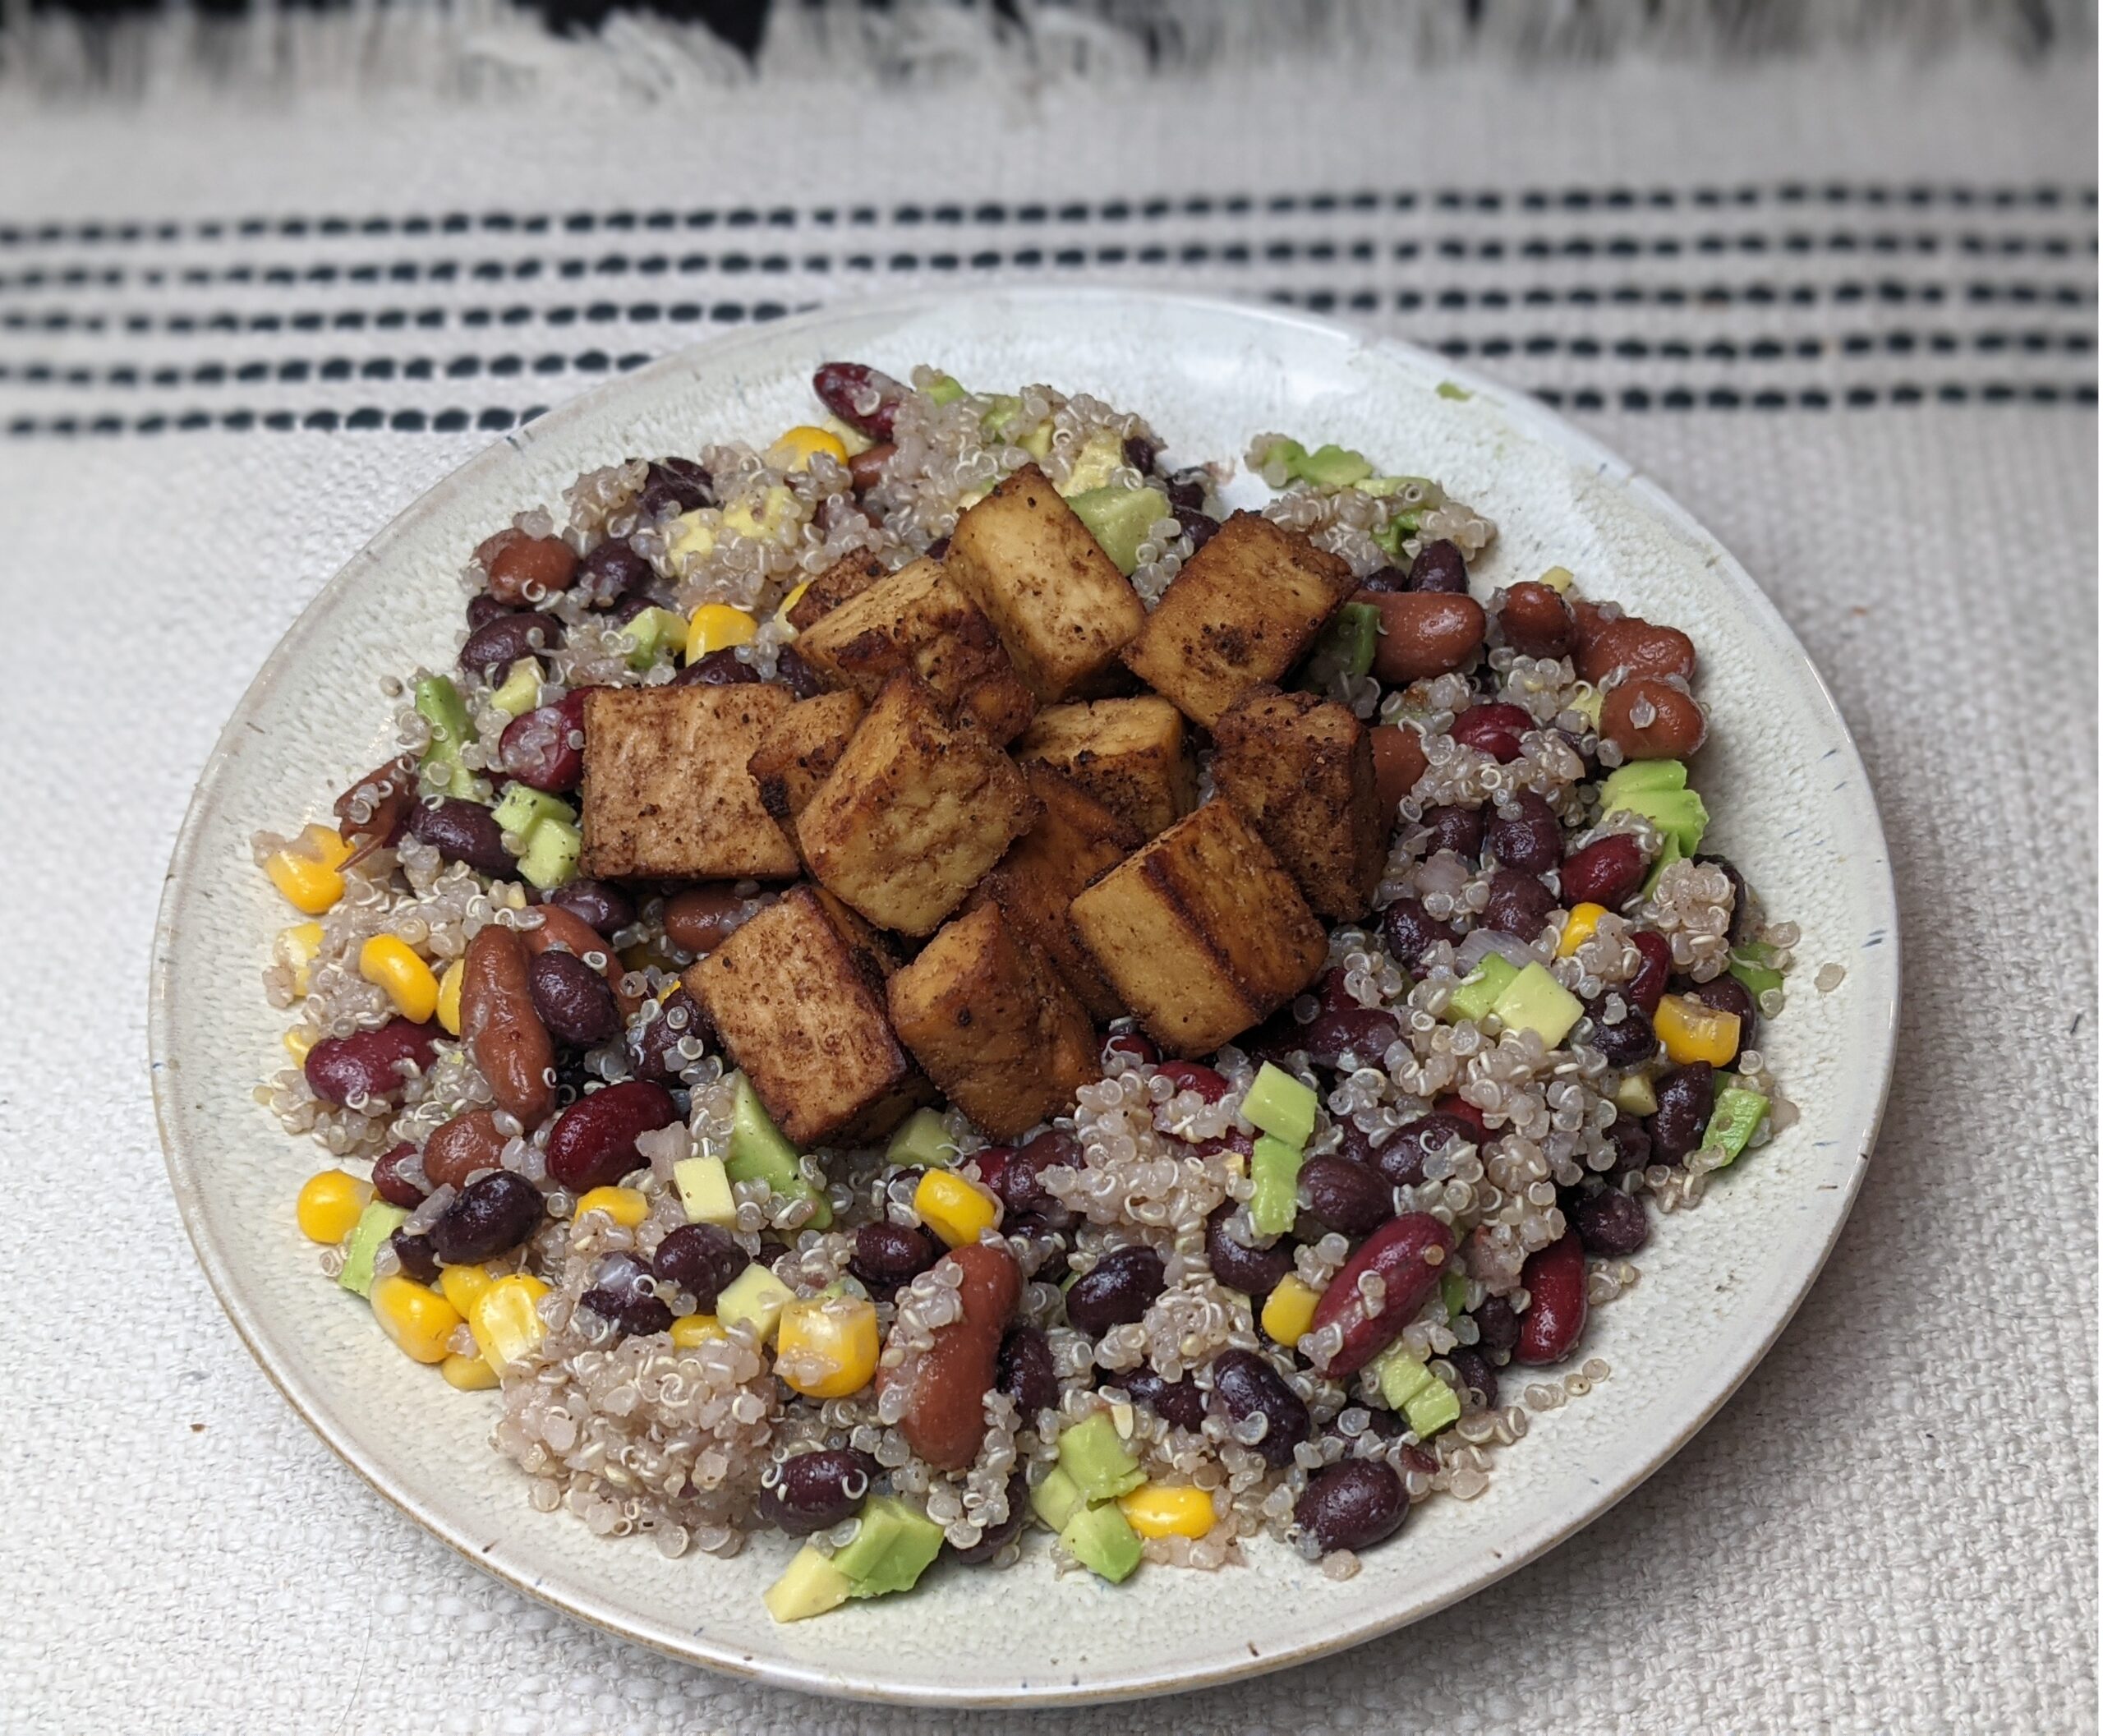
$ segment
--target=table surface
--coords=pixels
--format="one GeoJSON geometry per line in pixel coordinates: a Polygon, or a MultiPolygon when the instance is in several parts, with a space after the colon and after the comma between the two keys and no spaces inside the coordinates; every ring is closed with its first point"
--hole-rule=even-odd
{"type": "MultiPolygon", "coordinates": [[[[656,112],[604,122],[664,151],[631,154],[620,188],[506,120],[481,140],[427,117],[352,150],[291,117],[1,122],[0,311],[63,310],[72,329],[0,323],[0,546],[7,546],[18,813],[0,848],[18,914],[0,932],[11,1039],[0,1135],[16,1205],[0,1218],[0,1265],[19,1278],[5,1335],[17,1372],[0,1442],[0,1720],[25,1729],[596,1731],[966,1729],[996,1719],[877,1711],[731,1683],[582,1628],[497,1586],[412,1527],[323,1449],[241,1349],[196,1268],[167,1190],[144,1079],[145,973],[161,876],[191,786],[223,718],[297,610],[377,527],[490,440],[495,420],[589,382],[581,354],[652,353],[706,334],[709,307],[843,293],[852,256],[941,252],[933,190],[1008,205],[995,274],[1021,270],[1019,210],[1035,197],[1089,201],[1079,274],[1314,298],[1544,389],[1678,497],[1764,583],[1830,683],[1863,750],[1894,850],[1908,983],[1884,1135],[1840,1249],[1794,1324],[1726,1411],[1639,1493],[1541,1563],[1435,1619],[1337,1660],[1112,1716],[1134,1729],[2073,1730],[2096,1726],[2096,492],[2094,81],[1983,64],[1856,78],[1613,72],[1527,88],[1518,121],[1467,132],[1441,108],[1515,87],[1467,71],[1394,117],[1353,85],[1317,104],[1332,125],[1279,158],[1173,94],[1152,102],[1125,186],[1173,205],[1148,242],[1137,219],[1109,216],[1070,95],[1038,92],[1004,123],[1022,141],[1075,140],[1070,159],[952,153],[925,173],[841,157],[826,198],[766,154],[788,121],[733,92],[675,148],[656,112]],[[417,230],[415,214],[685,210],[711,164],[696,138],[746,150],[740,185],[796,214],[730,292],[716,233],[696,321],[674,319],[679,268],[647,297],[630,281],[602,333],[560,265],[492,288],[475,261],[641,254],[647,228],[417,230]],[[440,311],[443,338],[382,326],[173,328],[183,311],[376,310],[390,298],[440,311]],[[383,238],[200,233],[219,218],[331,210],[393,214],[383,238]],[[81,223],[168,213],[190,226],[163,257],[80,237],[81,223]],[[340,270],[311,293],[226,274],[258,258],[340,270]],[[500,304],[526,307],[518,352],[568,357],[562,369],[499,371],[500,304]],[[356,277],[358,246],[419,264],[412,292],[356,277]],[[28,167],[30,135],[74,168],[62,192],[28,167]],[[54,274],[83,259],[128,281],[69,290],[54,274]],[[181,376],[161,389],[110,377],[167,360],[181,376]],[[423,422],[356,433],[368,408],[423,422]],[[1613,188],[1668,190],[1673,200],[1612,203],[1613,188]],[[1311,194],[1382,189],[1374,209],[1311,194]]],[[[1104,1713],[1041,1714],[1033,1730],[1091,1729],[1104,1713]]]]}

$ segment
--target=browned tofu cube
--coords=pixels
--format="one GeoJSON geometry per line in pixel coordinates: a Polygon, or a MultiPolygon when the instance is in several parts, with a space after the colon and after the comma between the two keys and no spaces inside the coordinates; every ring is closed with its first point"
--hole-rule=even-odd
{"type": "Polygon", "coordinates": [[[1041,702],[1052,703],[1089,690],[1145,624],[1145,611],[1134,589],[1040,470],[1025,464],[963,514],[952,536],[944,568],[991,619],[1025,683],[1041,702]]]}
{"type": "Polygon", "coordinates": [[[1082,702],[1047,708],[1039,713],[1012,750],[1019,761],[1053,766],[1138,830],[1142,839],[1157,835],[1195,808],[1198,776],[1181,714],[1172,703],[1155,695],[1082,702]]]}
{"type": "Polygon", "coordinates": [[[1220,792],[1249,820],[1318,914],[1337,920],[1355,920],[1366,914],[1385,863],[1387,830],[1376,789],[1371,730],[1346,707],[1314,694],[1261,687],[1245,695],[1215,725],[1213,771],[1220,792]]]}
{"type": "Polygon", "coordinates": [[[1077,1090],[1099,1077],[1094,1031],[1080,1005],[1046,960],[996,905],[987,902],[946,925],[889,983],[889,1007],[895,1030],[938,1088],[982,1130],[996,1140],[1013,1138],[1073,1104],[1077,1090]]]}
{"type": "Polygon", "coordinates": [[[814,888],[799,885],[743,924],[723,944],[685,971],[683,983],[705,1011],[727,1055],[745,1073],[772,1118],[791,1142],[800,1147],[879,1137],[927,1093],[887,1020],[885,977],[867,955],[867,937],[845,934],[814,888]]]}
{"type": "Polygon", "coordinates": [[[935,561],[923,558],[879,580],[835,607],[798,636],[795,649],[828,684],[873,698],[890,675],[904,668],[917,675],[946,710],[971,719],[994,741],[1004,744],[1023,730],[1036,706],[988,619],[935,561]]]}
{"type": "Polygon", "coordinates": [[[1144,840],[1139,831],[1049,765],[1031,762],[1022,767],[1030,790],[1042,804],[1042,814],[981,883],[973,902],[993,904],[1041,951],[1091,1017],[1102,1022],[1122,1015],[1125,1006],[1072,928],[1068,913],[1072,900],[1094,877],[1116,864],[1144,840]]]}
{"type": "Polygon", "coordinates": [[[802,870],[794,845],[762,804],[748,764],[763,736],[794,702],[786,688],[770,684],[591,688],[584,695],[582,872],[589,877],[711,879],[794,879],[802,870]]]}
{"type": "Polygon", "coordinates": [[[909,673],[893,676],[867,711],[834,767],[797,820],[797,838],[811,873],[831,891],[876,925],[917,937],[932,933],[1037,817],[1040,805],[1008,756],[968,721],[950,722],[925,686],[909,673]]]}
{"type": "Polygon", "coordinates": [[[1182,568],[1123,658],[1133,672],[1208,730],[1251,686],[1276,682],[1303,656],[1322,628],[1357,587],[1348,563],[1259,514],[1237,511],[1182,568]]]}
{"type": "Polygon", "coordinates": [[[841,691],[819,695],[792,705],[773,723],[748,762],[748,768],[766,811],[785,827],[799,813],[843,752],[865,708],[862,698],[853,691],[841,691]]]}
{"type": "Polygon", "coordinates": [[[807,582],[803,594],[788,612],[789,623],[800,633],[807,631],[826,614],[885,577],[889,569],[882,558],[865,550],[845,556],[807,582]]]}
{"type": "Polygon", "coordinates": [[[1205,1055],[1268,1016],[1314,980],[1328,957],[1326,934],[1289,876],[1231,803],[1210,801],[1077,896],[1070,909],[1073,924],[1111,983],[1165,1050],[1185,1057],[1205,1055]]]}

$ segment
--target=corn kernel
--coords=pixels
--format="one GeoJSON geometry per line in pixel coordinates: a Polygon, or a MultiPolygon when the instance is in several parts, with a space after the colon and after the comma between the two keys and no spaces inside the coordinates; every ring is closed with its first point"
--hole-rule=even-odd
{"type": "Polygon", "coordinates": [[[263,871],[276,888],[294,906],[310,915],[320,915],[331,908],[341,897],[346,887],[341,869],[352,850],[332,827],[317,824],[306,826],[299,838],[265,858],[263,871]]]}
{"type": "Polygon", "coordinates": [[[708,558],[717,538],[714,523],[718,516],[712,509],[703,508],[681,514],[666,527],[667,552],[676,572],[682,559],[696,564],[708,558]]]}
{"type": "Polygon", "coordinates": [[[399,1015],[416,1023],[427,1022],[435,1012],[439,997],[439,985],[427,964],[405,942],[392,935],[376,935],[365,941],[359,955],[360,974],[366,980],[384,989],[399,1015]]]}
{"type": "Polygon", "coordinates": [[[454,960],[439,979],[435,1012],[440,1025],[451,1035],[459,1036],[461,1029],[461,996],[464,972],[464,960],[454,960]]]}
{"type": "Polygon", "coordinates": [[[521,1273],[495,1280],[477,1297],[469,1319],[472,1332],[484,1357],[499,1374],[538,1347],[545,1334],[545,1327],[537,1310],[537,1302],[548,1293],[549,1287],[539,1279],[521,1273]]]}
{"type": "Polygon", "coordinates": [[[1727,1066],[1738,1052],[1740,1019],[1737,1014],[1713,1009],[1689,996],[1668,995],[1661,998],[1653,1020],[1655,1030],[1670,1059],[1680,1066],[1703,1061],[1717,1066],[1727,1066]]]}
{"type": "Polygon", "coordinates": [[[1567,568],[1558,565],[1549,568],[1540,575],[1539,582],[1558,592],[1567,592],[1574,582],[1574,574],[1567,568]]]}
{"type": "Polygon", "coordinates": [[[499,1385],[499,1379],[495,1370],[479,1355],[471,1356],[457,1354],[449,1354],[440,1365],[440,1372],[448,1384],[461,1391],[480,1391],[493,1389],[499,1385]]]}
{"type": "Polygon", "coordinates": [[[791,1388],[808,1396],[821,1398],[843,1398],[858,1391],[874,1376],[880,1347],[875,1305],[863,1298],[840,1296],[794,1301],[785,1306],[776,1328],[775,1372],[791,1388]]]}
{"type": "Polygon", "coordinates": [[[288,1029],[283,1035],[283,1044],[296,1066],[303,1066],[307,1056],[318,1039],[315,1033],[302,1025],[288,1029]]]}
{"type": "Polygon", "coordinates": [[[1321,1295],[1296,1276],[1288,1274],[1279,1281],[1265,1302],[1261,1314],[1262,1328],[1275,1342],[1290,1347],[1309,1331],[1321,1295]]]}
{"type": "Polygon", "coordinates": [[[690,665],[711,652],[748,642],[757,638],[757,624],[748,612],[724,604],[702,604],[691,616],[684,657],[690,665]]]}
{"type": "Polygon", "coordinates": [[[952,1248],[978,1241],[982,1232],[995,1224],[999,1211],[991,1194],[955,1172],[932,1169],[923,1175],[914,1192],[913,1204],[923,1223],[952,1248]]]}
{"type": "Polygon", "coordinates": [[[1604,906],[1590,901],[1580,903],[1571,909],[1562,932],[1558,947],[1558,956],[1567,958],[1593,937],[1599,921],[1608,913],[1604,906]]]}
{"type": "Polygon", "coordinates": [[[780,540],[782,531],[792,523],[798,502],[794,490],[782,484],[769,487],[756,511],[749,498],[734,501],[720,513],[720,523],[724,530],[752,540],[780,540]]]}
{"type": "Polygon", "coordinates": [[[789,621],[790,612],[803,597],[809,587],[809,580],[799,583],[787,593],[775,610],[775,621],[778,631],[785,640],[793,640],[797,635],[797,630],[789,621]]]}
{"type": "Polygon", "coordinates": [[[697,1314],[674,1319],[670,1331],[671,1342],[676,1348],[691,1348],[709,1341],[725,1338],[727,1335],[715,1315],[697,1314]]]}
{"type": "Polygon", "coordinates": [[[324,938],[323,925],[314,920],[288,926],[278,934],[273,946],[274,960],[292,970],[294,994],[303,998],[310,991],[309,968],[319,951],[324,938]]]}
{"type": "Polygon", "coordinates": [[[573,1217],[579,1220],[589,1211],[604,1212],[623,1227],[634,1228],[641,1224],[648,1215],[648,1200],[640,1190],[624,1186],[604,1186],[591,1189],[576,1200],[573,1217]]]}
{"type": "Polygon", "coordinates": [[[485,1265],[471,1264],[445,1267],[441,1270],[437,1285],[446,1298],[465,1318],[472,1319],[474,1305],[495,1280],[485,1265]]]}
{"type": "Polygon", "coordinates": [[[780,469],[792,472],[808,471],[812,458],[820,452],[826,453],[844,465],[849,456],[845,445],[835,435],[821,427],[806,425],[786,430],[767,454],[768,461],[780,469]]]}
{"type": "Polygon", "coordinates": [[[326,1170],[311,1176],[300,1190],[296,1204],[296,1218],[301,1232],[314,1242],[334,1246],[349,1235],[373,1194],[371,1185],[339,1170],[326,1170]]]}
{"type": "Polygon", "coordinates": [[[1207,1491],[1189,1485],[1167,1485],[1148,1482],[1117,1499],[1117,1505],[1133,1529],[1147,1539],[1179,1536],[1194,1539],[1205,1537],[1216,1522],[1213,1499],[1207,1491]]]}
{"type": "Polygon", "coordinates": [[[439,1292],[397,1273],[375,1279],[370,1296],[375,1314],[384,1333],[406,1354],[421,1363],[438,1364],[449,1356],[449,1342],[462,1317],[439,1292]]]}

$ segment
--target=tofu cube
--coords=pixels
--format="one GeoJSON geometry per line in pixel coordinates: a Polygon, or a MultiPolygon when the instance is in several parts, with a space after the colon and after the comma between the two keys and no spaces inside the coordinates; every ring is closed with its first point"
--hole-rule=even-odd
{"type": "Polygon", "coordinates": [[[878,580],[834,608],[799,635],[795,648],[828,684],[854,691],[866,700],[873,698],[890,676],[904,668],[915,672],[945,709],[972,720],[996,743],[1006,744],[1028,723],[1036,707],[989,620],[935,561],[923,558],[878,580]]]}
{"type": "Polygon", "coordinates": [[[1197,806],[1197,771],[1181,713],[1166,698],[1148,696],[1079,702],[1041,711],[1012,750],[1019,762],[1041,762],[1057,769],[1147,837],[1156,836],[1197,806]]]}
{"type": "Polygon", "coordinates": [[[879,1137],[927,1095],[927,1089],[887,1022],[884,974],[870,960],[866,945],[844,932],[816,889],[799,885],[739,928],[723,944],[685,971],[683,981],[708,1016],[728,1057],[743,1070],[777,1126],[798,1148],[879,1137]]]}
{"type": "Polygon", "coordinates": [[[918,677],[904,671],[890,679],[865,714],[838,761],[797,820],[797,838],[811,873],[823,886],[876,925],[917,937],[932,933],[1038,817],[1041,807],[1010,757],[967,721],[951,723],[918,677]]]}
{"type": "Polygon", "coordinates": [[[807,582],[803,594],[788,612],[788,622],[800,635],[833,610],[884,578],[890,569],[881,557],[866,551],[858,551],[844,557],[807,582]]]}
{"type": "Polygon", "coordinates": [[[1217,799],[1200,808],[1078,895],[1070,909],[1073,924],[1107,977],[1164,1049],[1185,1058],[1208,1053],[1277,1010],[1314,980],[1327,960],[1327,935],[1295,885],[1259,836],[1229,802],[1217,799]]]}
{"type": "Polygon", "coordinates": [[[1236,512],[1178,573],[1137,638],[1124,651],[1124,661],[1136,675],[1208,730],[1249,688],[1276,682],[1300,659],[1328,619],[1354,593],[1357,583],[1346,561],[1258,513],[1236,512]]]}
{"type": "Polygon", "coordinates": [[[1027,463],[963,514],[954,532],[944,568],[992,621],[1023,679],[1040,702],[1053,704],[1087,691],[1115,665],[1117,654],[1144,627],[1147,616],[1136,592],[1041,471],[1027,463]]]}
{"type": "Polygon", "coordinates": [[[865,708],[862,697],[850,690],[821,694],[791,705],[767,730],[748,762],[748,768],[767,813],[786,827],[803,809],[844,750],[865,708]]]}
{"type": "Polygon", "coordinates": [[[889,982],[889,1004],[893,1028],[937,1087],[982,1130],[995,1140],[1012,1139],[1072,1105],[1078,1089],[1099,1078],[1095,1033],[1082,1006],[1042,955],[995,905],[983,902],[944,927],[912,961],[900,969],[889,982]]]}
{"type": "Polygon", "coordinates": [[[1337,920],[1355,920],[1366,915],[1386,862],[1387,831],[1377,793],[1371,730],[1346,707],[1313,694],[1260,687],[1243,696],[1215,726],[1213,771],[1220,792],[1250,822],[1318,914],[1337,920]]]}
{"type": "Polygon", "coordinates": [[[593,688],[585,693],[581,871],[588,877],[697,879],[794,879],[802,871],[793,842],[766,808],[747,766],[764,735],[794,702],[787,689],[771,684],[593,688]]]}
{"type": "Polygon", "coordinates": [[[1057,770],[1043,763],[1028,762],[1022,767],[1030,790],[1042,804],[1042,814],[981,883],[973,903],[992,903],[1039,949],[1092,1019],[1106,1022],[1125,1013],[1125,1006],[1073,930],[1068,914],[1072,900],[1093,877],[1116,864],[1144,840],[1139,831],[1057,770]]]}

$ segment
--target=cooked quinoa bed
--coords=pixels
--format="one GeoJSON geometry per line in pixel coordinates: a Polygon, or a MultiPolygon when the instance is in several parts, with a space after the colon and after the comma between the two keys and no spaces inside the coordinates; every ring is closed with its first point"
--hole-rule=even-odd
{"type": "Polygon", "coordinates": [[[1270,492],[1259,513],[1221,505],[1233,461],[1167,452],[1142,417],[1045,386],[981,394],[925,367],[908,384],[838,362],[817,371],[812,421],[773,440],[608,466],[462,552],[463,624],[453,660],[389,679],[396,750],[303,831],[255,838],[256,863],[297,911],[262,975],[292,1059],[256,1096],[329,1158],[297,1203],[324,1268],[406,1353],[492,1408],[491,1439],[536,1509],[566,1508],[598,1533],[725,1556],[771,1528],[804,1540],[767,1604],[780,1621],[911,1587],[923,1572],[1013,1565],[1036,1525],[1059,1566],[1121,1581],[1142,1562],[1217,1569],[1267,1533],[1342,1578],[1434,1494],[1473,1499],[1537,1413],[1608,1378],[1584,1342],[1589,1313],[1633,1286],[1653,1216],[1696,1204],[1709,1177],[1795,1118],[1759,1048],[1797,938],[1700,840],[1710,815],[1688,773],[1707,734],[1692,641],[1616,606],[1611,573],[1498,574],[1485,513],[1355,453],[1258,433],[1240,461],[1270,492]]]}

